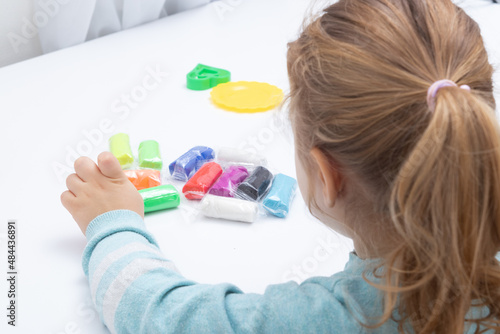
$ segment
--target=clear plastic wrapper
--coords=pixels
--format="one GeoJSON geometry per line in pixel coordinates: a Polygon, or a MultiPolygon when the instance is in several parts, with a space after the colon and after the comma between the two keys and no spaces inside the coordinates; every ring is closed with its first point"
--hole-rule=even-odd
{"type": "Polygon", "coordinates": [[[124,133],[118,133],[109,138],[109,143],[110,151],[118,160],[123,169],[129,168],[133,164],[134,160],[130,144],[130,140],[128,135],[124,133]]]}
{"type": "Polygon", "coordinates": [[[224,167],[231,165],[236,165],[248,167],[257,166],[267,166],[267,162],[266,158],[260,155],[256,154],[250,153],[246,151],[234,148],[223,147],[218,150],[217,155],[217,162],[224,167]]]}
{"type": "Polygon", "coordinates": [[[207,194],[201,203],[201,212],[208,217],[252,223],[256,220],[259,210],[257,203],[239,199],[212,195],[207,194]]]}
{"type": "Polygon", "coordinates": [[[161,175],[159,170],[147,169],[141,170],[125,170],[124,173],[136,188],[138,190],[140,190],[160,186],[161,184],[161,175]]]}
{"type": "Polygon", "coordinates": [[[217,182],[213,185],[209,192],[209,194],[226,197],[233,197],[233,194],[239,184],[247,178],[249,174],[246,168],[242,166],[229,166],[224,172],[217,182]]]}
{"type": "Polygon", "coordinates": [[[208,162],[201,167],[189,180],[184,186],[182,191],[186,198],[192,200],[197,200],[202,199],[209,190],[218,179],[222,175],[223,171],[222,167],[218,164],[214,162],[208,162]]]}
{"type": "Polygon", "coordinates": [[[238,186],[234,194],[234,197],[246,200],[253,201],[259,201],[267,192],[273,179],[273,174],[266,168],[262,166],[257,166],[259,167],[255,168],[248,178],[238,186]]]}
{"type": "Polygon", "coordinates": [[[138,149],[139,157],[139,167],[144,168],[149,168],[159,170],[161,170],[163,165],[158,142],[154,140],[147,140],[141,142],[138,149]]]}
{"type": "Polygon", "coordinates": [[[176,188],[172,185],[164,185],[156,187],[140,190],[139,192],[143,198],[144,204],[144,212],[146,213],[178,207],[180,203],[180,195],[176,188]]]}
{"type": "Polygon", "coordinates": [[[264,208],[269,212],[274,215],[281,218],[285,218],[288,214],[292,200],[295,195],[297,185],[297,181],[293,178],[289,176],[282,174],[276,174],[272,182],[272,185],[268,193],[265,197],[262,203],[264,208]]]}
{"type": "Polygon", "coordinates": [[[182,181],[187,181],[201,168],[203,164],[209,161],[214,159],[214,152],[211,148],[203,146],[196,146],[191,149],[181,156],[176,160],[169,165],[169,171],[173,178],[182,181]]]}
{"type": "Polygon", "coordinates": [[[173,185],[161,185],[162,180],[177,183],[173,179],[179,180],[187,183],[177,184],[187,200],[202,200],[197,203],[186,201],[186,206],[209,217],[251,223],[256,221],[259,216],[272,215],[283,218],[287,216],[290,210],[290,206],[296,192],[297,183],[294,178],[281,174],[274,175],[267,167],[266,159],[260,156],[236,149],[224,148],[219,151],[216,160],[214,152],[211,148],[204,146],[195,146],[169,165],[170,178],[160,172],[161,157],[158,143],[152,140],[144,141],[139,145],[139,158],[137,162],[132,164],[133,158],[128,136],[124,134],[119,134],[110,138],[110,146],[114,146],[116,155],[126,156],[124,161],[135,168],[139,165],[142,169],[125,171],[128,178],[140,192],[144,200],[145,212],[150,212],[174,208],[180,205],[180,194],[173,185]]]}

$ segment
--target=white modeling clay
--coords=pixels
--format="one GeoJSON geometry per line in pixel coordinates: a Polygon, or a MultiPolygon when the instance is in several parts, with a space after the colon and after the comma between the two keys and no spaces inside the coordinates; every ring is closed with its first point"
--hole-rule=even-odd
{"type": "Polygon", "coordinates": [[[247,152],[246,151],[233,148],[220,148],[217,154],[217,161],[222,164],[242,165],[246,166],[250,165],[259,166],[267,166],[267,159],[260,155],[247,152]]]}
{"type": "Polygon", "coordinates": [[[201,210],[203,214],[209,217],[246,222],[251,223],[255,221],[258,213],[258,204],[254,202],[233,198],[210,195],[206,195],[201,204],[201,210]]]}

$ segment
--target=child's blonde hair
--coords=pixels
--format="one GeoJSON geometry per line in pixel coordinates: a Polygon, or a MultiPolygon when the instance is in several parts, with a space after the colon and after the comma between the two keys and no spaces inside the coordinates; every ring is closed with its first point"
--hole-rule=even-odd
{"type": "MultiPolygon", "coordinates": [[[[352,212],[362,208],[374,217],[383,217],[394,234],[390,239],[399,241],[395,249],[384,259],[383,284],[376,286],[384,291],[385,311],[379,325],[398,313],[399,329],[402,333],[411,325],[415,333],[464,333],[472,305],[489,308],[489,312],[469,322],[500,331],[500,266],[494,255],[500,251],[500,131],[494,114],[495,104],[492,91],[492,72],[478,26],[470,17],[448,0],[341,0],[326,9],[321,16],[305,27],[299,39],[289,45],[288,68],[291,85],[290,98],[290,113],[295,132],[298,154],[307,171],[311,169],[310,149],[317,147],[328,156],[337,170],[359,182],[348,190],[352,212]],[[470,85],[470,92],[458,87],[444,87],[437,92],[434,111],[426,102],[427,91],[433,83],[442,79],[450,79],[459,85],[470,85]]],[[[311,195],[309,206],[319,207],[311,195]]]]}

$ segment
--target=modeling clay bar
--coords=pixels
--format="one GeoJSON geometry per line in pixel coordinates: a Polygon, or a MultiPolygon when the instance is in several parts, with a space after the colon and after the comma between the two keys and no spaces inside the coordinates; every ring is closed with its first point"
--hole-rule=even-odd
{"type": "Polygon", "coordinates": [[[297,182],[294,178],[288,176],[283,174],[278,174],[274,177],[271,188],[266,196],[263,201],[263,207],[272,214],[278,217],[282,218],[286,217],[288,213],[290,208],[290,204],[295,194],[297,182]]]}
{"type": "Polygon", "coordinates": [[[251,166],[249,165],[258,166],[264,166],[268,164],[265,158],[257,154],[253,154],[246,151],[233,148],[221,148],[217,154],[217,161],[222,165],[236,165],[251,166]]]}
{"type": "Polygon", "coordinates": [[[251,223],[255,221],[258,214],[258,204],[254,202],[233,198],[216,196],[208,194],[205,197],[201,203],[201,211],[205,216],[224,219],[251,223]]]}
{"type": "Polygon", "coordinates": [[[211,148],[203,146],[196,146],[191,149],[169,165],[169,170],[171,175],[176,179],[182,181],[186,181],[192,177],[196,171],[200,169],[203,164],[208,161],[214,159],[214,152],[211,148]]]}
{"type": "Polygon", "coordinates": [[[142,170],[125,170],[124,173],[136,188],[138,190],[149,188],[156,187],[161,185],[161,176],[159,170],[146,169],[142,170]]]}
{"type": "Polygon", "coordinates": [[[129,168],[133,164],[134,160],[132,152],[130,145],[129,136],[124,133],[119,133],[112,136],[109,140],[110,151],[118,160],[123,169],[129,168]]]}
{"type": "Polygon", "coordinates": [[[209,162],[202,166],[184,186],[182,191],[187,199],[202,199],[203,197],[217,180],[221,175],[223,171],[221,166],[214,162],[209,162]]]}
{"type": "Polygon", "coordinates": [[[273,178],[273,174],[267,169],[265,167],[259,166],[252,173],[244,182],[240,184],[235,192],[234,197],[240,198],[245,200],[258,201],[264,196],[268,189],[273,178]]]}
{"type": "Polygon", "coordinates": [[[153,140],[148,140],[140,143],[139,148],[139,167],[146,168],[161,170],[163,164],[162,161],[158,142],[153,140]]]}
{"type": "Polygon", "coordinates": [[[162,210],[174,208],[180,205],[180,196],[177,190],[174,186],[170,185],[163,185],[157,187],[140,190],[139,192],[143,198],[144,202],[144,211],[145,213],[162,210]]]}
{"type": "Polygon", "coordinates": [[[213,186],[210,190],[209,194],[226,197],[233,197],[233,194],[237,186],[247,178],[249,173],[245,167],[241,166],[231,166],[225,170],[225,171],[219,179],[213,186]]]}

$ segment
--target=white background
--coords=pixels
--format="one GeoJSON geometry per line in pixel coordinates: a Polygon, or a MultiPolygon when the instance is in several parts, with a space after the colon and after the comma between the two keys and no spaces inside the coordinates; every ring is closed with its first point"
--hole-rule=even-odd
{"type": "MultiPolygon", "coordinates": [[[[3,157],[0,166],[0,272],[6,272],[5,224],[9,218],[18,220],[18,294],[18,328],[6,327],[6,318],[1,315],[1,333],[106,333],[90,303],[88,286],[81,267],[81,256],[86,240],[59,201],[59,195],[65,189],[64,176],[69,173],[67,160],[75,160],[78,151],[94,158],[107,147],[107,139],[112,133],[98,135],[100,125],[107,122],[117,132],[129,133],[134,151],[141,140],[154,139],[160,143],[166,165],[194,145],[245,147],[266,155],[273,169],[294,176],[293,145],[287,125],[275,127],[285,116],[279,111],[248,115],[229,113],[210,104],[209,91],[196,92],[185,89],[185,75],[200,63],[231,70],[234,81],[251,80],[267,82],[287,90],[286,59],[286,43],[296,37],[309,0],[253,0],[240,3],[225,12],[215,3],[199,9],[0,69],[0,150],[3,157]],[[169,73],[126,114],[122,96],[140,92],[143,84],[156,69],[169,73]]],[[[350,241],[331,232],[309,215],[299,193],[287,219],[260,218],[254,225],[208,219],[195,215],[184,200],[179,209],[148,215],[146,225],[157,239],[164,254],[173,261],[186,277],[205,283],[232,282],[247,292],[262,292],[267,285],[294,279],[300,281],[309,276],[330,275],[342,269],[352,248],[350,241]],[[304,274],[292,274],[292,268],[298,269],[304,274]]],[[[491,5],[486,1],[477,1],[467,10],[480,22],[493,63],[499,64],[500,44],[497,33],[500,29],[500,5],[491,5]]],[[[0,308],[7,304],[5,279],[0,279],[0,308]]]]}

